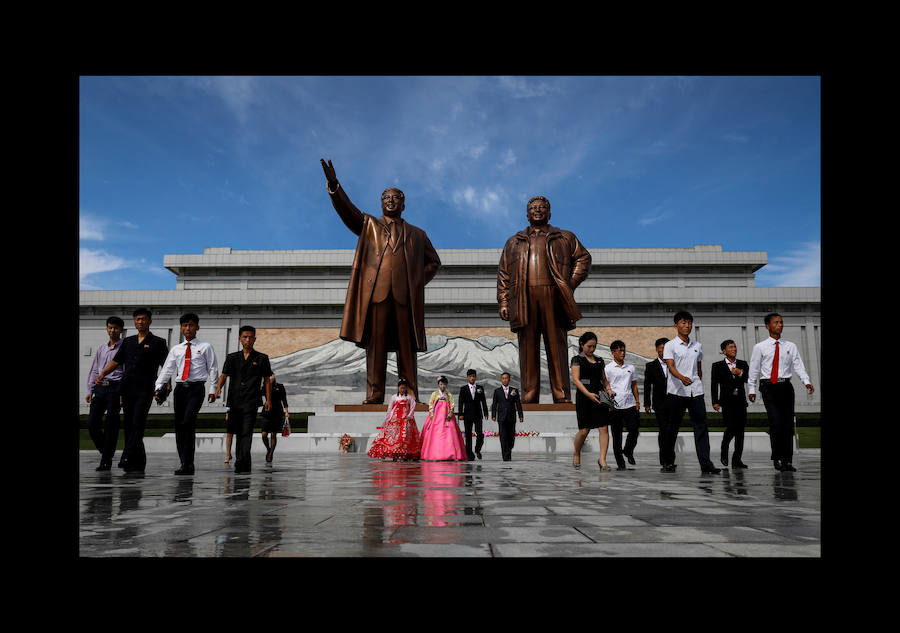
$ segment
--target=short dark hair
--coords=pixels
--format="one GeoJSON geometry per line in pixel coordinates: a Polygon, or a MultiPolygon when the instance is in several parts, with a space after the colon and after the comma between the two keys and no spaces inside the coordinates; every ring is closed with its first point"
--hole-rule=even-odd
{"type": "Polygon", "coordinates": [[[689,320],[693,323],[693,317],[691,313],[684,310],[682,310],[675,313],[673,321],[674,323],[678,323],[681,319],[689,320]]]}
{"type": "Polygon", "coordinates": [[[475,369],[469,369],[468,368],[466,376],[473,375],[477,375],[477,373],[475,369]]]}
{"type": "Polygon", "coordinates": [[[408,387],[408,381],[404,378],[400,378],[398,381],[398,386],[403,385],[407,385],[408,387]]]}
{"type": "Polygon", "coordinates": [[[442,375],[442,376],[439,377],[438,382],[439,383],[443,382],[444,383],[448,383],[448,381],[446,377],[442,375]]]}
{"type": "Polygon", "coordinates": [[[188,312],[182,315],[179,320],[179,324],[183,324],[187,323],[192,320],[195,324],[199,325],[199,318],[197,314],[188,312]]]}
{"type": "Polygon", "coordinates": [[[610,350],[622,349],[626,349],[626,346],[624,342],[620,340],[615,340],[609,346],[610,350]]]}
{"type": "Polygon", "coordinates": [[[501,379],[504,375],[512,377],[510,376],[512,375],[508,372],[502,372],[501,375],[501,379]]]}
{"type": "Polygon", "coordinates": [[[587,331],[582,334],[578,339],[579,347],[580,352],[585,343],[591,340],[597,340],[597,336],[594,332],[587,331]]]}
{"type": "Polygon", "coordinates": [[[662,345],[666,344],[669,340],[669,339],[665,337],[660,337],[662,338],[657,339],[654,344],[654,347],[657,347],[662,344],[662,345]]]}
{"type": "Polygon", "coordinates": [[[776,312],[774,312],[767,314],[764,318],[764,324],[767,325],[769,324],[772,318],[776,317],[776,316],[780,317],[783,316],[776,312]]]}
{"type": "Polygon", "coordinates": [[[107,325],[112,324],[124,329],[124,320],[119,317],[115,316],[111,316],[107,318],[106,323],[107,325]]]}
{"type": "Polygon", "coordinates": [[[731,339],[725,339],[721,344],[719,349],[724,350],[728,345],[736,343],[735,342],[735,341],[731,339]]]}
{"type": "Polygon", "coordinates": [[[142,315],[146,315],[152,319],[152,312],[147,308],[143,307],[139,307],[133,311],[132,316],[133,318],[142,315]]]}
{"type": "Polygon", "coordinates": [[[243,325],[239,330],[239,337],[243,332],[248,331],[254,334],[255,337],[256,332],[256,328],[250,325],[243,325]]]}

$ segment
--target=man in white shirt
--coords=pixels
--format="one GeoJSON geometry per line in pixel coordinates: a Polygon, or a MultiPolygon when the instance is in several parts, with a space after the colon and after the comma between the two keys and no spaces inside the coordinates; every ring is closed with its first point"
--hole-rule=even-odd
{"type": "Polygon", "coordinates": [[[176,444],[181,466],[175,471],[175,475],[194,475],[194,457],[196,441],[196,419],[203,402],[204,393],[208,393],[209,402],[215,402],[215,389],[219,373],[214,349],[210,344],[196,339],[196,333],[199,329],[199,317],[193,313],[186,313],[180,317],[180,329],[185,340],[172,348],[169,352],[155,384],[155,398],[160,402],[160,389],[174,376],[176,385],[173,392],[176,444]],[[205,392],[203,386],[208,381],[210,386],[205,392]]]}
{"type": "Polygon", "coordinates": [[[797,346],[780,338],[784,326],[782,316],[776,313],[770,313],[763,318],[770,337],[754,346],[749,364],[748,395],[749,402],[755,402],[757,381],[759,386],[769,423],[773,465],[777,471],[797,471],[792,462],[794,423],[794,391],[790,378],[795,372],[807,389],[808,393],[812,394],[814,389],[806,372],[797,346]]]}
{"type": "Polygon", "coordinates": [[[705,403],[702,384],[702,347],[698,341],[690,339],[689,335],[692,330],[693,318],[688,311],[679,311],[674,316],[674,325],[678,336],[664,345],[663,357],[667,364],[668,372],[666,403],[667,414],[664,423],[665,429],[660,427],[660,461],[664,464],[661,472],[675,472],[675,442],[686,408],[689,413],[693,427],[696,454],[703,474],[716,474],[722,471],[711,462],[705,403]]]}
{"type": "Polygon", "coordinates": [[[639,397],[636,376],[636,371],[633,365],[624,362],[626,351],[626,344],[620,340],[615,340],[610,344],[610,348],[614,362],[605,366],[605,373],[611,389],[615,392],[616,409],[611,411],[610,424],[612,431],[614,455],[618,466],[617,470],[627,470],[625,457],[631,465],[636,464],[633,455],[639,433],[639,413],[637,408],[639,397]],[[623,451],[622,442],[623,425],[628,432],[623,451]]]}

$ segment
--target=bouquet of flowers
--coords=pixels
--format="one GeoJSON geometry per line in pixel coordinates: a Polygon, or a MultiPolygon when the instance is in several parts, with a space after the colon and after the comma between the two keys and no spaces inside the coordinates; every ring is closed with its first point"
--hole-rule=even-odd
{"type": "Polygon", "coordinates": [[[539,432],[533,431],[517,431],[515,434],[516,437],[536,437],[540,435],[539,432]]]}
{"type": "Polygon", "coordinates": [[[349,435],[344,433],[340,439],[340,447],[343,452],[347,453],[353,445],[353,439],[349,435]]]}

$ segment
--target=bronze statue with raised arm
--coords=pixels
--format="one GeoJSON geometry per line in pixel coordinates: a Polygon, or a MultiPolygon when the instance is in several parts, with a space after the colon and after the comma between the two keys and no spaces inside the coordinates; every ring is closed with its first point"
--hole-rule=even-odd
{"type": "Polygon", "coordinates": [[[497,296],[500,318],[509,321],[510,329],[518,335],[522,403],[540,403],[540,342],[543,337],[548,364],[550,384],[554,403],[571,403],[571,391],[568,368],[567,333],[582,316],[574,298],[574,290],[590,274],[591,256],[573,233],[550,225],[550,202],[544,196],[534,196],[526,204],[526,215],[530,226],[509,238],[504,247],[498,267],[497,296]]]}
{"type": "Polygon", "coordinates": [[[406,203],[403,192],[396,188],[387,188],[381,196],[382,217],[377,217],[361,212],[350,200],[338,181],[331,160],[321,160],[332,204],[345,225],[359,237],[356,248],[345,302],[340,338],[366,349],[367,365],[367,397],[362,404],[380,404],[384,403],[387,359],[388,351],[396,351],[399,378],[407,381],[409,390],[418,402],[417,379],[417,352],[426,351],[426,336],[424,326],[424,287],[435,275],[440,265],[440,260],[425,231],[400,219],[406,203]]]}

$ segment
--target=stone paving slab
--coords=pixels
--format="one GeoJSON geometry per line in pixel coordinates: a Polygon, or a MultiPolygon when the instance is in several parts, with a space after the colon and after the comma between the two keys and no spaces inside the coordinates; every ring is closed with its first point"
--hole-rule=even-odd
{"type": "Polygon", "coordinates": [[[805,450],[795,457],[796,473],[778,473],[762,455],[745,457],[750,469],[703,476],[695,460],[681,459],[677,473],[660,473],[655,459],[641,458],[626,471],[601,472],[589,464],[575,471],[569,455],[515,454],[511,463],[491,454],[476,462],[397,462],[373,460],[361,454],[277,453],[272,468],[255,459],[253,473],[239,476],[215,454],[198,454],[195,476],[175,476],[176,456],[152,453],[144,475],[127,475],[115,467],[111,472],[94,472],[98,457],[92,450],[80,453],[79,546],[82,557],[582,557],[821,557],[821,471],[819,450],[805,450]]]}

